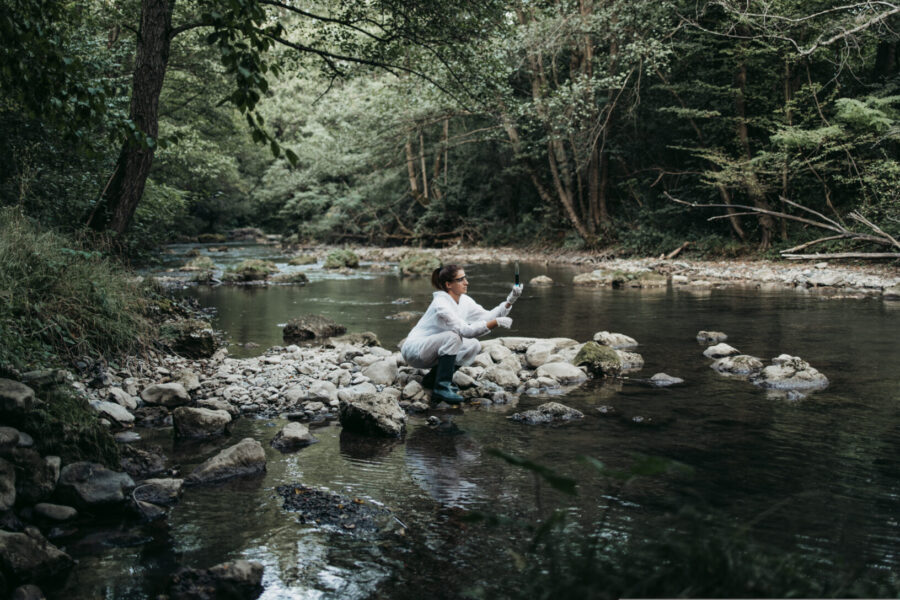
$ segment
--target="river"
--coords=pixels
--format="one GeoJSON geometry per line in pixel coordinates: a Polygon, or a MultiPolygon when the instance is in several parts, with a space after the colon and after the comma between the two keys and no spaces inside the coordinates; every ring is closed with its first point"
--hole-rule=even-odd
{"type": "MultiPolygon", "coordinates": [[[[603,329],[637,338],[646,367],[624,380],[591,382],[565,396],[551,397],[586,413],[585,420],[555,428],[521,426],[506,419],[511,411],[536,407],[548,398],[522,395],[517,407],[467,408],[444,415],[443,428],[428,428],[424,415],[412,415],[404,440],[374,443],[343,434],[336,424],[313,430],[321,443],[285,456],[266,445],[284,420],[241,419],[229,439],[203,446],[174,444],[170,430],[140,431],[146,443],[159,444],[184,473],[222,447],[251,435],[267,447],[268,471],[263,478],[206,488],[189,488],[163,524],[123,531],[120,544],[73,542],[70,550],[81,560],[70,592],[82,597],[151,598],[163,591],[164,579],[176,564],[205,568],[236,557],[257,560],[265,565],[263,598],[496,597],[508,594],[531,533],[513,525],[488,526],[468,522],[474,512],[533,522],[563,508],[570,522],[589,528],[602,517],[611,540],[652,536],[655,519],[689,506],[750,529],[756,538],[783,550],[816,556],[826,564],[867,563],[889,570],[898,568],[900,469],[900,349],[897,344],[900,305],[876,299],[837,299],[789,290],[762,291],[755,288],[628,290],[574,288],[572,267],[522,263],[522,281],[544,273],[557,283],[548,287],[528,286],[514,309],[511,335],[587,339],[603,329]],[[766,360],[783,353],[799,356],[830,378],[830,387],[801,398],[788,398],[713,372],[695,337],[699,329],[724,331],[731,346],[766,360]],[[379,535],[365,536],[302,524],[283,508],[274,488],[285,483],[301,483],[384,505],[396,515],[396,527],[379,535]],[[627,469],[640,455],[665,458],[689,468],[636,479],[623,488],[600,475],[583,457],[592,457],[615,469],[627,469]],[[489,453],[491,448],[532,460],[580,483],[576,497],[563,494],[489,453]],[[654,389],[641,381],[659,371],[685,379],[684,385],[654,389]]],[[[300,267],[311,277],[308,285],[247,288],[225,286],[190,288],[185,293],[218,310],[213,325],[226,332],[231,357],[251,356],[281,342],[280,324],[301,313],[323,313],[355,331],[374,331],[385,347],[395,348],[413,322],[387,318],[400,311],[424,311],[432,294],[425,278],[403,278],[379,265],[367,265],[350,275],[325,272],[316,265],[300,267]]],[[[488,308],[502,301],[512,281],[512,265],[466,265],[471,295],[488,308]]],[[[249,256],[283,260],[273,248],[233,249],[220,265],[249,256]]]]}

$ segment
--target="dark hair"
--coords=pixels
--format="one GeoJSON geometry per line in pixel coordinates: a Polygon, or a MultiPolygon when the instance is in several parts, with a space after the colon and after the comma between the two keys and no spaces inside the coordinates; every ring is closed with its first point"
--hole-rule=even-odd
{"type": "Polygon", "coordinates": [[[453,264],[448,264],[434,270],[431,277],[432,286],[441,291],[446,291],[446,284],[452,281],[456,273],[463,269],[459,265],[453,264]]]}

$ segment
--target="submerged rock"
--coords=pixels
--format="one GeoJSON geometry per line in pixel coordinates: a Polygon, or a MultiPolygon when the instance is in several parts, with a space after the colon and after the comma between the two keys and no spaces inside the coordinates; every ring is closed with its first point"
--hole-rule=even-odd
{"type": "Polygon", "coordinates": [[[665,387],[673,385],[685,382],[683,379],[669,375],[665,373],[658,373],[653,375],[650,379],[650,383],[658,387],[665,387]]]}
{"type": "Polygon", "coordinates": [[[696,337],[697,341],[702,342],[716,343],[725,342],[728,336],[725,333],[716,331],[708,331],[702,330],[697,333],[696,337]]]}
{"type": "Polygon", "coordinates": [[[308,446],[319,441],[315,437],[311,435],[307,426],[298,422],[290,422],[283,427],[276,435],[272,441],[271,446],[283,452],[286,452],[308,446]]]}
{"type": "Polygon", "coordinates": [[[545,275],[541,275],[534,277],[529,281],[529,285],[538,286],[549,286],[554,284],[553,280],[549,277],[545,275]]]}
{"type": "Polygon", "coordinates": [[[284,500],[283,509],[299,512],[298,517],[301,523],[308,523],[355,533],[379,531],[389,520],[392,513],[385,509],[361,498],[353,498],[308,487],[301,484],[277,486],[276,491],[284,500]]]}
{"type": "Polygon", "coordinates": [[[176,437],[187,438],[205,438],[219,436],[225,434],[232,421],[231,415],[226,411],[206,408],[180,407],[174,410],[172,414],[176,437]]]}
{"type": "Polygon", "coordinates": [[[261,563],[242,559],[220,564],[208,569],[181,568],[172,576],[168,588],[168,599],[173,600],[251,600],[257,598],[263,591],[262,583],[264,567],[261,563]]]}
{"type": "Polygon", "coordinates": [[[773,364],[764,368],[750,378],[751,383],[767,388],[782,390],[803,390],[820,389],[826,387],[829,383],[828,379],[805,361],[798,357],[783,354],[773,359],[773,364]]]}
{"type": "Polygon", "coordinates": [[[383,394],[364,393],[352,399],[341,398],[339,417],[341,424],[346,430],[368,435],[391,437],[401,437],[405,431],[407,416],[394,398],[383,394]]]}
{"type": "Polygon", "coordinates": [[[535,409],[513,414],[509,419],[515,421],[531,425],[557,423],[580,419],[585,416],[582,412],[559,403],[555,402],[549,402],[539,406],[535,409]]]}

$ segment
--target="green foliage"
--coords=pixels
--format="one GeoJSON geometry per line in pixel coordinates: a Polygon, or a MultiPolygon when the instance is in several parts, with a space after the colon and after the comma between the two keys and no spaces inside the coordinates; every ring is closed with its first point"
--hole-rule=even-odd
{"type": "Polygon", "coordinates": [[[351,268],[357,268],[359,265],[359,258],[353,251],[346,249],[342,250],[337,250],[332,252],[327,255],[323,265],[324,268],[328,269],[351,268]]]}
{"type": "Polygon", "coordinates": [[[10,425],[26,432],[34,438],[38,451],[43,455],[52,455],[59,456],[64,464],[80,461],[98,462],[114,470],[120,471],[118,446],[107,428],[100,424],[96,411],[90,407],[87,401],[66,385],[57,385],[39,392],[38,396],[44,401],[42,405],[24,414],[11,416],[10,425]]]}
{"type": "Polygon", "coordinates": [[[0,363],[22,368],[56,364],[67,358],[77,356],[110,356],[135,350],[147,343],[152,328],[142,315],[145,304],[142,291],[131,275],[96,251],[55,233],[40,231],[16,209],[4,209],[0,215],[0,297],[0,363]]]}
{"type": "Polygon", "coordinates": [[[223,279],[227,281],[251,281],[266,280],[271,274],[279,272],[277,267],[273,262],[257,259],[247,259],[238,264],[228,268],[223,275],[223,279]]]}

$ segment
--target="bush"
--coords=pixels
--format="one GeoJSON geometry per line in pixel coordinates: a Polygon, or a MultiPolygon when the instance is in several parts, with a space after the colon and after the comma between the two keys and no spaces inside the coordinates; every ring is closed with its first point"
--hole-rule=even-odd
{"type": "Polygon", "coordinates": [[[323,267],[327,269],[352,268],[357,268],[359,265],[359,259],[357,255],[350,250],[337,250],[328,254],[324,263],[323,267]]]}
{"type": "Polygon", "coordinates": [[[143,312],[145,305],[144,295],[137,280],[128,272],[96,251],[87,249],[74,240],[52,232],[42,232],[16,209],[6,209],[0,212],[0,365],[11,365],[16,368],[58,365],[61,359],[82,355],[109,356],[134,351],[148,342],[152,329],[143,312]]]}

